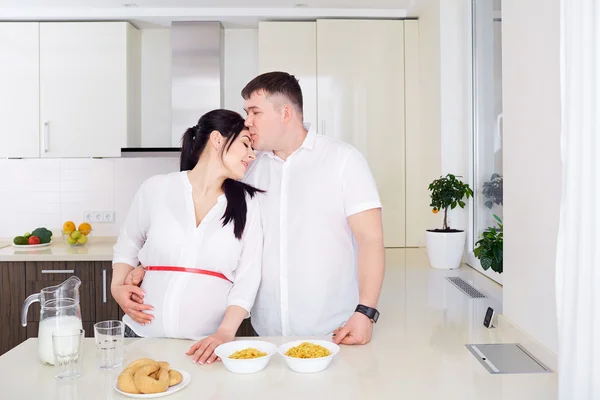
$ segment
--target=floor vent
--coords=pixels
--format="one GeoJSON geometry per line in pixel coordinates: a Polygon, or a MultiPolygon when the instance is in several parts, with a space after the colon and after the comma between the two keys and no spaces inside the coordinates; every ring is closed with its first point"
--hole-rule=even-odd
{"type": "Polygon", "coordinates": [[[466,347],[488,372],[492,374],[508,374],[531,373],[551,373],[552,371],[538,359],[531,354],[521,345],[517,343],[504,343],[502,344],[467,344],[466,347]]]}
{"type": "Polygon", "coordinates": [[[486,296],[468,283],[462,279],[458,277],[447,277],[446,279],[466,295],[471,298],[485,298],[486,296]]]}

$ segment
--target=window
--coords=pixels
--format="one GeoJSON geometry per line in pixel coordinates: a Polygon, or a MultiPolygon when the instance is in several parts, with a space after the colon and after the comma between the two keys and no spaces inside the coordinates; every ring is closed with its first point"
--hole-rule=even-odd
{"type": "MultiPolygon", "coordinates": [[[[470,265],[483,272],[478,261],[472,253],[475,243],[483,231],[490,227],[496,226],[494,215],[502,218],[503,198],[503,188],[502,131],[503,126],[502,101],[502,39],[501,0],[472,0],[472,129],[472,158],[471,185],[474,191],[474,197],[471,208],[472,216],[472,227],[469,242],[470,253],[467,261],[470,265]]],[[[485,274],[501,282],[500,275],[488,270],[485,274]]]]}

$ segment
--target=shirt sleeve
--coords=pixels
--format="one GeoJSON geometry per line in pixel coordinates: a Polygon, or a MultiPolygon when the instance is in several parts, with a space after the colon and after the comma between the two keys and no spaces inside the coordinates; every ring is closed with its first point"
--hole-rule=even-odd
{"type": "Polygon", "coordinates": [[[376,183],[366,160],[362,154],[357,149],[352,149],[344,165],[342,172],[342,182],[343,200],[346,217],[371,209],[382,207],[376,183]]]}
{"type": "Polygon", "coordinates": [[[228,296],[227,306],[236,305],[241,307],[250,312],[255,300],[261,278],[263,236],[261,223],[259,203],[257,197],[261,194],[256,194],[254,198],[248,202],[248,216],[246,225],[242,239],[244,243],[241,255],[236,269],[233,274],[233,285],[228,296]]]}
{"type": "Polygon", "coordinates": [[[117,263],[124,263],[136,267],[139,263],[138,253],[142,248],[145,242],[150,224],[150,211],[147,202],[146,194],[147,181],[141,185],[133,199],[130,209],[121,230],[117,241],[113,249],[113,265],[117,263]]]}

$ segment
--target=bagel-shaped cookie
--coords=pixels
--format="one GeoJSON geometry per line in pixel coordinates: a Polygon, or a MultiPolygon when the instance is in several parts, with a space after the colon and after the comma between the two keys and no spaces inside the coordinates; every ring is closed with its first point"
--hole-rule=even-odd
{"type": "Polygon", "coordinates": [[[163,369],[170,370],[170,365],[169,363],[164,361],[159,361],[161,362],[158,362],[160,368],[163,369]]]}
{"type": "Polygon", "coordinates": [[[158,365],[146,365],[137,370],[134,375],[134,381],[135,385],[140,392],[144,394],[152,394],[165,392],[169,386],[169,377],[168,370],[162,368],[159,373],[158,379],[152,379],[149,375],[159,370],[158,365]]]}
{"type": "Polygon", "coordinates": [[[182,374],[179,371],[175,370],[169,370],[169,386],[173,386],[178,384],[182,382],[183,378],[182,374]]]}
{"type": "Polygon", "coordinates": [[[139,368],[146,365],[151,364],[158,364],[155,360],[147,358],[143,358],[135,361],[134,361],[127,366],[126,369],[132,369],[135,371],[134,372],[139,368]]]}
{"type": "Polygon", "coordinates": [[[134,369],[125,369],[118,377],[117,386],[122,392],[134,394],[142,394],[137,388],[134,381],[134,369]]]}

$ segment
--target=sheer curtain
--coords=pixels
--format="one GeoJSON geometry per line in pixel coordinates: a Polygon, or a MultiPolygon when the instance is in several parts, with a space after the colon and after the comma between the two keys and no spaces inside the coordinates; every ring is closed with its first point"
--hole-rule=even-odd
{"type": "Polygon", "coordinates": [[[557,255],[556,282],[559,352],[559,398],[566,400],[600,399],[600,187],[600,5],[597,0],[561,0],[561,81],[563,186],[557,255]]]}

